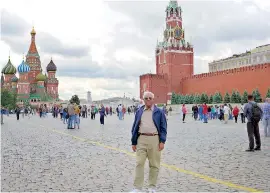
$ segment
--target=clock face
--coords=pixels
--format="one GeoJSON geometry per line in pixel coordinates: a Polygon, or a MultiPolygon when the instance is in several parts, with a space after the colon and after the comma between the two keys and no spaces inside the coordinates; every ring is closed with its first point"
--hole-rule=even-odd
{"type": "Polygon", "coordinates": [[[180,27],[176,27],[174,31],[175,38],[178,39],[182,39],[183,33],[181,28],[180,27]]]}

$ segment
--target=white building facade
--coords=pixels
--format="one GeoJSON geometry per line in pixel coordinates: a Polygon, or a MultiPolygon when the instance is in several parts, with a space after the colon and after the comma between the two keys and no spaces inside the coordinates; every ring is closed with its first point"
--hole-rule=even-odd
{"type": "Polygon", "coordinates": [[[92,103],[92,99],[91,92],[89,90],[87,93],[87,103],[90,104],[92,103]]]}
{"type": "Polygon", "coordinates": [[[211,62],[210,64],[209,62],[209,72],[213,72],[225,70],[230,69],[237,68],[245,66],[261,64],[268,63],[270,63],[270,44],[265,45],[259,46],[252,50],[241,54],[234,54],[233,56],[223,59],[211,62]]]}

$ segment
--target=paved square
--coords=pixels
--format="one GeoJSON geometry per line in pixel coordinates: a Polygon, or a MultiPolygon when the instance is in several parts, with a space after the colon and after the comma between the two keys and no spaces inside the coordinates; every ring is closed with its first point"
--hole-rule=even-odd
{"type": "MultiPolygon", "coordinates": [[[[123,121],[119,121],[115,115],[105,118],[105,128],[99,128],[99,115],[96,120],[86,119],[81,119],[81,129],[67,130],[65,125],[58,119],[50,117],[41,119],[37,116],[16,120],[14,114],[6,117],[1,129],[2,134],[1,138],[2,162],[1,169],[2,173],[1,182],[2,191],[77,191],[130,191],[132,188],[135,159],[130,147],[131,127],[134,115],[127,115],[123,121]]],[[[166,145],[162,155],[162,166],[160,171],[157,191],[171,192],[176,191],[210,191],[214,192],[237,191],[270,191],[270,138],[262,138],[262,151],[251,153],[243,151],[248,147],[246,128],[244,124],[231,122],[227,125],[223,124],[217,120],[211,121],[207,124],[196,122],[188,118],[186,123],[181,123],[179,115],[174,115],[168,119],[168,135],[166,145]]],[[[147,187],[148,168],[146,163],[145,187],[147,187]]]]}

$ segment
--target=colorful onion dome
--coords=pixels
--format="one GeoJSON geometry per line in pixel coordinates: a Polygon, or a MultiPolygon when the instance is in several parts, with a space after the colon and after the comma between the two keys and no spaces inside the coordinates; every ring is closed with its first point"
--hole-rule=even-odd
{"type": "Polygon", "coordinates": [[[15,76],[14,75],[11,79],[11,82],[18,82],[18,78],[15,76]]]}
{"type": "Polygon", "coordinates": [[[48,73],[48,71],[56,71],[57,69],[57,68],[53,61],[52,62],[52,58],[49,64],[48,64],[46,68],[48,73]]]}
{"type": "Polygon", "coordinates": [[[14,74],[18,71],[16,69],[12,64],[10,60],[10,56],[8,62],[6,65],[2,70],[2,73],[7,74],[14,74]]]}
{"type": "Polygon", "coordinates": [[[30,71],[30,69],[29,65],[25,62],[24,63],[24,59],[22,62],[18,67],[18,72],[21,73],[26,73],[30,71]]]}
{"type": "Polygon", "coordinates": [[[41,71],[36,77],[36,80],[39,81],[45,81],[46,80],[46,76],[44,74],[43,75],[41,71]]]}

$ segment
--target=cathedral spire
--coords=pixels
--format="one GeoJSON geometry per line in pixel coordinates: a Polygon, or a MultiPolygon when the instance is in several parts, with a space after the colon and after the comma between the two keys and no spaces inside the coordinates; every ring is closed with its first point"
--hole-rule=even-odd
{"type": "Polygon", "coordinates": [[[29,49],[28,54],[38,54],[38,53],[35,42],[35,38],[36,32],[34,28],[35,27],[33,27],[30,34],[31,34],[31,43],[29,49]]]}

